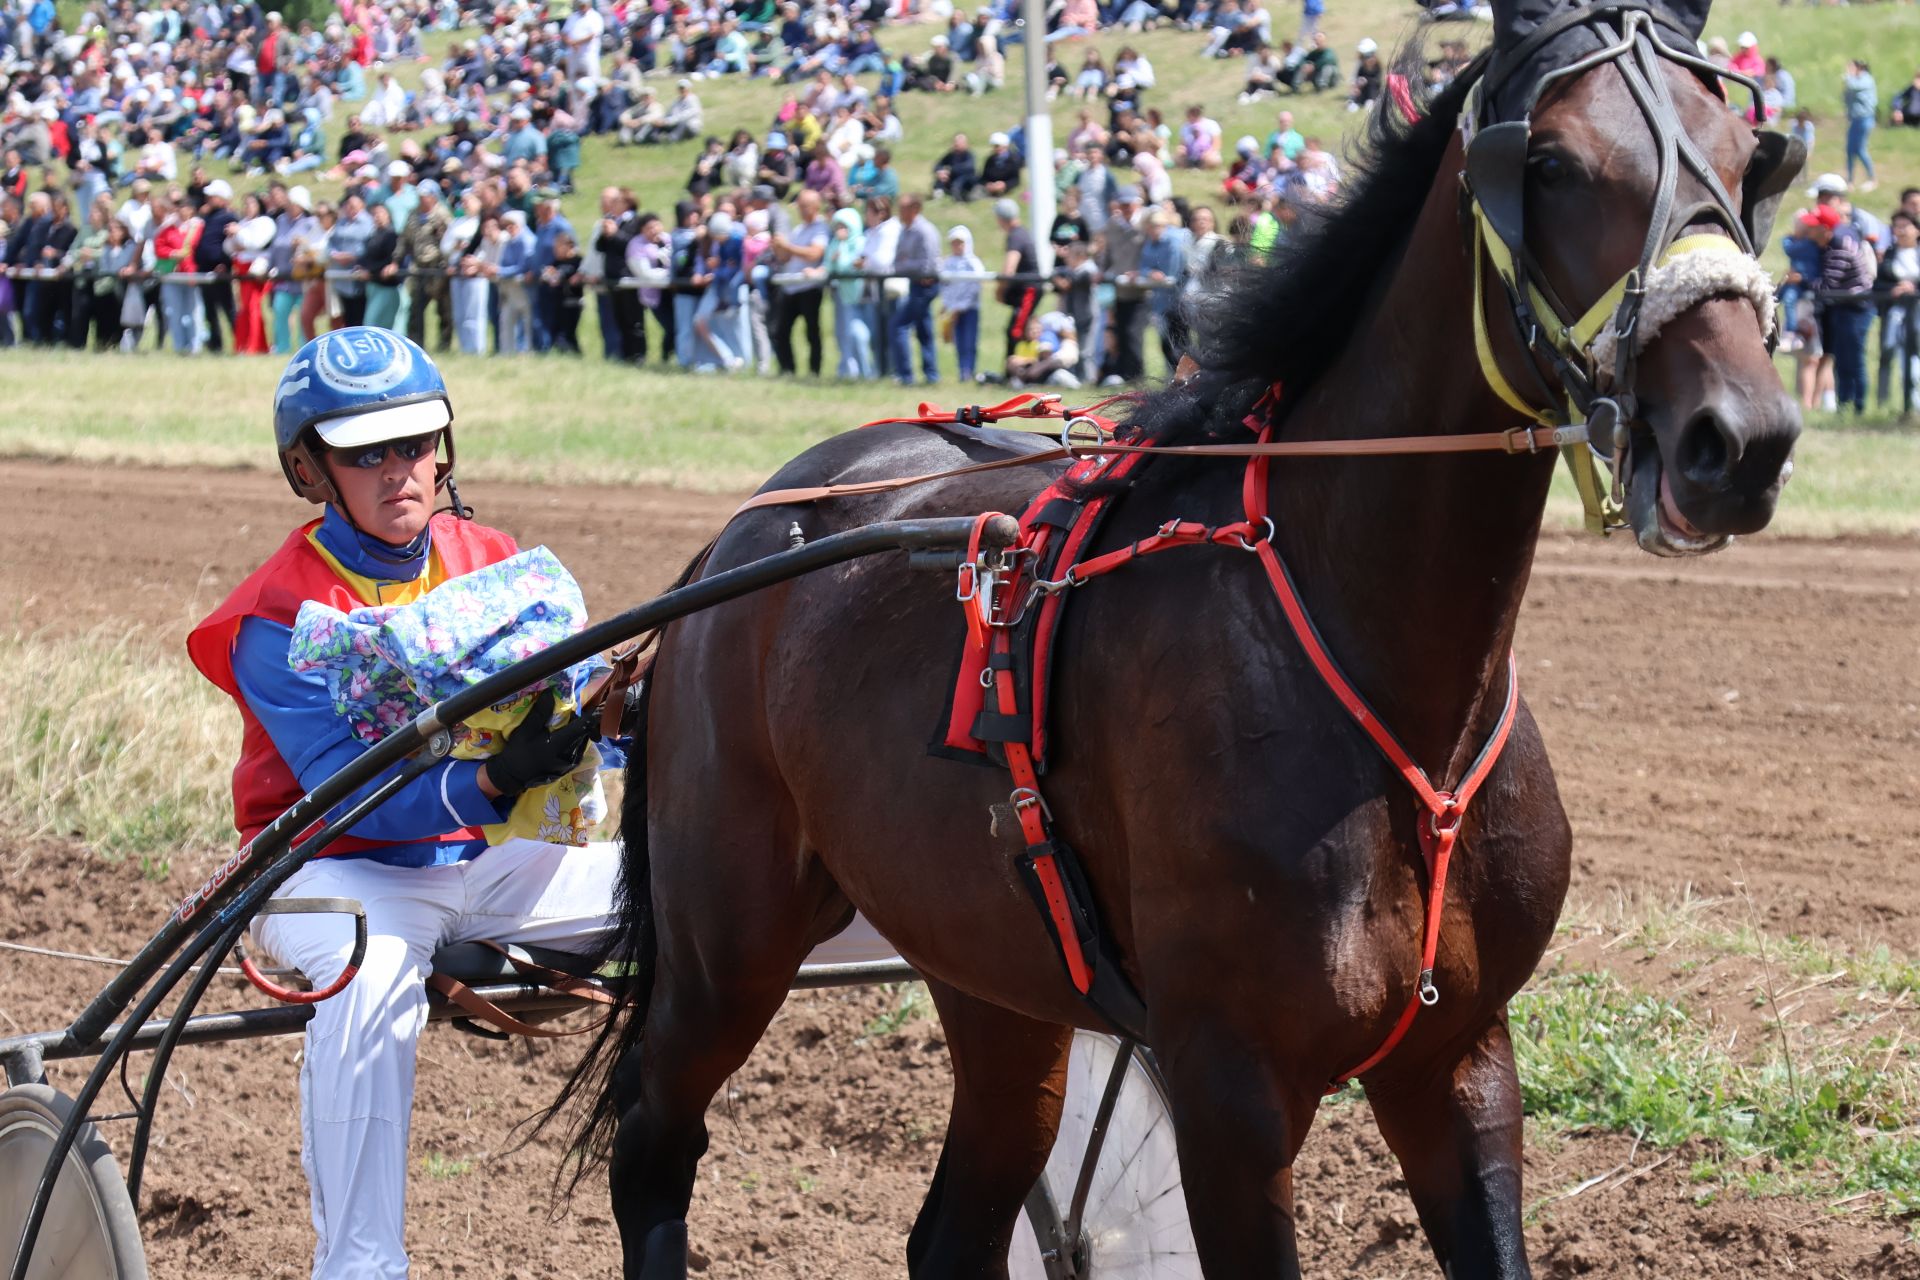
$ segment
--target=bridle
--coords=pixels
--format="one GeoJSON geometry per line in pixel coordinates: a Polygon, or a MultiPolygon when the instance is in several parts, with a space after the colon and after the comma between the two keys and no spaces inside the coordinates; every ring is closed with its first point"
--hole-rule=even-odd
{"type": "Polygon", "coordinates": [[[1724,99],[1727,79],[1751,93],[1757,116],[1761,97],[1758,83],[1698,57],[1690,34],[1646,0],[1607,0],[1562,11],[1513,44],[1492,54],[1459,119],[1466,161],[1461,177],[1463,210],[1474,266],[1473,324],[1476,354],[1487,382],[1506,404],[1546,427],[1585,423],[1585,440],[1562,447],[1592,531],[1622,527],[1636,404],[1635,360],[1665,323],[1708,297],[1732,295],[1751,299],[1766,338],[1773,332],[1773,290],[1755,255],[1765,245],[1780,198],[1802,164],[1805,147],[1786,134],[1761,131],[1736,201],[1680,120],[1659,62],[1673,62],[1705,78],[1724,99]],[[1532,111],[1546,90],[1607,63],[1616,68],[1656,141],[1659,168],[1653,206],[1638,262],[1583,312],[1576,312],[1557,295],[1526,244],[1525,194],[1532,111]],[[1552,40],[1584,25],[1604,47],[1539,77],[1525,92],[1516,119],[1498,120],[1497,98],[1552,40]],[[1505,312],[1531,385],[1524,393],[1513,385],[1495,355],[1483,290],[1484,263],[1500,281],[1507,301],[1505,312]],[[1683,169],[1698,181],[1709,198],[1679,207],[1677,194],[1683,169]],[[1599,461],[1612,468],[1611,488],[1601,482],[1599,461]],[[1702,222],[1718,224],[1714,231],[1688,231],[1702,222]]]}

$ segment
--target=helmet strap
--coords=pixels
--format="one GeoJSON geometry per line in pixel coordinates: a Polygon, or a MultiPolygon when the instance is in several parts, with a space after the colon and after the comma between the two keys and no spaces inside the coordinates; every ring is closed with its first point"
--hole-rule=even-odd
{"type": "Polygon", "coordinates": [[[471,521],[474,516],[474,509],[463,503],[449,468],[444,482],[450,504],[442,509],[451,512],[457,519],[471,521]]]}

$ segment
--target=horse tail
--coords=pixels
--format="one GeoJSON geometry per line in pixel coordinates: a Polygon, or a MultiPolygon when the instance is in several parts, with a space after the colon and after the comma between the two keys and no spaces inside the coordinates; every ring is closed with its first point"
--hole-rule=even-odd
{"type": "MultiPolygon", "coordinates": [[[[534,1115],[529,1138],[579,1100],[578,1113],[569,1125],[567,1146],[570,1156],[555,1172],[555,1202],[568,1200],[592,1171],[609,1161],[619,1121],[631,1097],[633,1061],[642,1042],[656,973],[657,945],[651,878],[651,855],[648,830],[647,752],[649,713],[657,666],[641,682],[631,720],[631,740],[621,812],[622,869],[613,904],[614,926],[595,953],[598,962],[626,970],[624,996],[599,1029],[552,1104],[534,1115]]],[[[684,570],[672,588],[684,586],[696,576],[712,549],[711,543],[684,570]]]]}

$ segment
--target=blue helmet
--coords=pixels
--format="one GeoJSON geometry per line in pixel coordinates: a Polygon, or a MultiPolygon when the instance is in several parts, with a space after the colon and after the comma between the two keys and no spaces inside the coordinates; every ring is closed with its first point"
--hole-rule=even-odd
{"type": "Polygon", "coordinates": [[[312,451],[315,442],[332,449],[362,446],[443,431],[446,450],[435,479],[443,488],[451,474],[453,457],[450,400],[441,374],[425,350],[402,335],[383,328],[361,326],[329,331],[306,343],[291,359],[276,388],[274,406],[276,448],[287,480],[296,494],[318,504],[336,499],[333,485],[312,451]]]}

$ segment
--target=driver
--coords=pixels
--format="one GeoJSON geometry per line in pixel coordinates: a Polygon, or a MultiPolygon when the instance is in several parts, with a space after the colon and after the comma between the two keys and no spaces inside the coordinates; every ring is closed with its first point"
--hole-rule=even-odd
{"type": "MultiPolygon", "coordinates": [[[[575,715],[554,728],[536,712],[509,733],[500,752],[483,761],[451,759],[420,776],[288,880],[277,896],[342,897],[363,903],[370,935],[363,965],[342,993],[317,1005],[307,1029],[300,1078],[304,1168],[310,1182],[316,1280],[406,1276],[403,1203],[417,1041],[429,1013],[425,984],[436,949],[460,941],[520,942],[576,952],[590,950],[613,921],[611,904],[618,863],[614,844],[561,845],[482,831],[505,822],[519,797],[562,780],[580,765],[589,735],[588,718],[575,715]]],[[[278,458],[293,492],[325,511],[300,527],[188,637],[195,667],[235,700],[244,728],[233,780],[236,824],[243,842],[364,750],[318,673],[298,674],[288,662],[293,624],[303,601],[318,600],[342,611],[414,601],[449,580],[516,554],[510,536],[472,521],[455,488],[452,410],[441,374],[421,347],[385,329],[354,327],[326,333],[299,349],[277,385],[274,418],[278,458]],[[445,490],[450,510],[433,509],[445,490]]],[[[321,986],[342,974],[352,951],[352,923],[340,915],[292,914],[262,917],[255,927],[259,945],[321,986]]]]}

